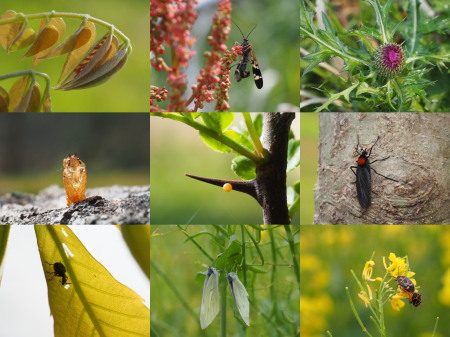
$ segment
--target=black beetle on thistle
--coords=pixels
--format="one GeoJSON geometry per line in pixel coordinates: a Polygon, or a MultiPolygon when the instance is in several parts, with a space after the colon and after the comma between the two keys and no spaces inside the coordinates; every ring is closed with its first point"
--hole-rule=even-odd
{"type": "Polygon", "coordinates": [[[397,180],[390,178],[378,173],[375,169],[373,169],[370,165],[378,161],[382,161],[388,159],[389,157],[383,159],[379,159],[369,162],[369,160],[373,148],[379,139],[379,135],[374,143],[368,152],[366,148],[362,148],[360,153],[359,148],[359,134],[357,138],[358,142],[356,147],[356,151],[359,155],[357,162],[357,166],[352,166],[350,167],[356,177],[356,181],[357,195],[360,206],[364,209],[367,209],[371,204],[371,170],[377,174],[391,181],[398,182],[397,180]]]}

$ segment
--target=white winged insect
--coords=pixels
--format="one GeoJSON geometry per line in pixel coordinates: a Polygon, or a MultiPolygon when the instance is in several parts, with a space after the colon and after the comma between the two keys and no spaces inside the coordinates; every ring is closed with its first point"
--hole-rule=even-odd
{"type": "Polygon", "coordinates": [[[244,286],[239,279],[236,273],[232,272],[227,274],[227,278],[230,289],[237,307],[240,314],[243,320],[247,326],[250,326],[249,315],[249,305],[248,294],[244,286]]]}
{"type": "Polygon", "coordinates": [[[206,276],[203,289],[202,300],[200,314],[200,321],[202,329],[206,329],[215,318],[219,311],[219,304],[220,300],[219,295],[219,273],[213,266],[209,266],[206,276]]]}

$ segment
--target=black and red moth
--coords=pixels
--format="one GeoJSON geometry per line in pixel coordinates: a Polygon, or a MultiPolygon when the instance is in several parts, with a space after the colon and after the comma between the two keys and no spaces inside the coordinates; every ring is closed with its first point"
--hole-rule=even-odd
{"type": "Polygon", "coordinates": [[[350,167],[353,172],[356,176],[356,183],[357,195],[360,206],[364,209],[367,209],[371,204],[371,170],[377,174],[391,181],[398,182],[397,180],[390,178],[378,173],[375,169],[373,169],[370,165],[378,161],[382,161],[388,159],[389,157],[379,159],[369,162],[372,150],[379,138],[379,135],[376,140],[373,144],[368,153],[366,148],[362,148],[360,153],[359,148],[359,136],[357,137],[358,143],[356,147],[356,151],[359,156],[357,160],[357,166],[352,166],[350,167]]]}
{"type": "Polygon", "coordinates": [[[242,56],[240,62],[239,62],[235,71],[234,76],[238,83],[241,79],[249,77],[250,73],[246,68],[248,63],[251,61],[253,75],[256,87],[260,90],[263,86],[263,81],[262,76],[257,59],[256,59],[254,51],[251,44],[248,39],[248,37],[251,33],[256,27],[256,24],[246,37],[245,37],[242,32],[238,25],[235,24],[240,31],[243,38],[243,42],[241,43],[242,49],[242,56]]]}

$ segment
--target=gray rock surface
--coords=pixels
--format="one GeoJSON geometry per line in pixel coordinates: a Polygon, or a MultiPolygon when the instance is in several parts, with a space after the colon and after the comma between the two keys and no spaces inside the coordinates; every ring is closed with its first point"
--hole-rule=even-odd
{"type": "Polygon", "coordinates": [[[52,185],[35,195],[15,192],[0,196],[0,224],[28,225],[43,224],[58,224],[79,225],[96,224],[100,225],[121,224],[148,224],[150,216],[149,205],[150,194],[148,186],[121,186],[117,185],[105,187],[88,189],[86,193],[87,199],[77,202],[67,207],[66,202],[65,190],[57,185],[52,185]]]}

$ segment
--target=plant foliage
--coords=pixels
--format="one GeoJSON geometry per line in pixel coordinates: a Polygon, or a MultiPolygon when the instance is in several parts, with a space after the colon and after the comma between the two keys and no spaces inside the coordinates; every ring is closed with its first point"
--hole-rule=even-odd
{"type": "MultiPolygon", "coordinates": [[[[302,72],[302,96],[312,97],[310,106],[316,103],[313,110],[318,112],[339,106],[342,111],[449,111],[450,101],[447,97],[450,90],[447,65],[450,61],[450,45],[445,37],[449,33],[450,9],[443,7],[441,13],[425,14],[418,0],[404,0],[394,4],[393,0],[388,0],[383,3],[379,0],[366,0],[360,3],[360,7],[370,5],[373,14],[371,22],[363,22],[360,26],[344,27],[340,22],[333,11],[314,13],[306,1],[300,0],[300,34],[304,51],[308,51],[301,62],[302,72]],[[406,53],[403,67],[398,72],[387,77],[377,69],[377,47],[390,44],[402,45],[406,53]],[[340,57],[345,65],[336,71],[329,71],[334,67],[322,64],[333,57],[340,57]],[[431,19],[425,15],[432,15],[431,19]],[[346,70],[349,75],[343,74],[346,70]]],[[[304,102],[303,107],[309,105],[304,102]]]]}
{"type": "MultiPolygon", "coordinates": [[[[127,37],[112,25],[86,15],[54,12],[26,15],[8,9],[0,18],[0,44],[8,53],[28,48],[23,58],[32,58],[32,68],[43,60],[67,54],[66,60],[62,69],[58,83],[54,89],[63,90],[83,89],[98,85],[106,81],[124,66],[131,51],[131,44],[127,37]],[[63,17],[83,19],[80,25],[75,32],[68,37],[64,37],[66,26],[63,17]],[[108,31],[97,39],[96,24],[106,26],[108,31]],[[31,19],[41,19],[39,29],[36,31],[28,24],[31,19]]],[[[0,80],[15,77],[19,77],[8,92],[0,86],[0,111],[30,112],[51,111],[50,84],[48,77],[44,74],[31,70],[0,76],[0,80]],[[42,95],[37,80],[38,76],[45,78],[46,87],[42,95]]]]}

